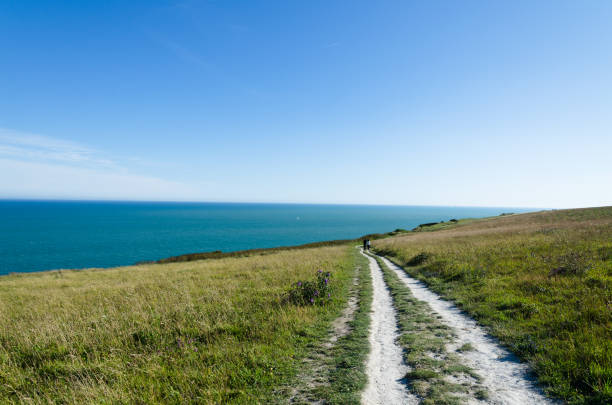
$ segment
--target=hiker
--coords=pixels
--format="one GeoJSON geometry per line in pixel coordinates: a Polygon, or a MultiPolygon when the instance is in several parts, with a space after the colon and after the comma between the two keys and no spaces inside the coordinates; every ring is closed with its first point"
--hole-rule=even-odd
{"type": "Polygon", "coordinates": [[[363,249],[364,251],[367,250],[367,239],[364,239],[363,242],[363,249]]]}
{"type": "Polygon", "coordinates": [[[368,238],[366,241],[366,250],[368,250],[369,252],[370,248],[370,241],[368,238]]]}

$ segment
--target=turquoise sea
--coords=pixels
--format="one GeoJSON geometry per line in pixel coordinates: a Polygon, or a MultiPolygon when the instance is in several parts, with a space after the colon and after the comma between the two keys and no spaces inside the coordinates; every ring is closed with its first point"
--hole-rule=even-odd
{"type": "Polygon", "coordinates": [[[211,203],[104,202],[60,201],[6,201],[0,201],[0,275],[15,272],[28,272],[64,268],[107,267],[132,264],[139,261],[154,260],[181,254],[218,250],[227,251],[293,245],[325,240],[355,238],[368,233],[386,232],[399,228],[411,229],[421,223],[459,218],[493,216],[505,212],[524,212],[530,209],[461,207],[335,205],[211,203]]]}

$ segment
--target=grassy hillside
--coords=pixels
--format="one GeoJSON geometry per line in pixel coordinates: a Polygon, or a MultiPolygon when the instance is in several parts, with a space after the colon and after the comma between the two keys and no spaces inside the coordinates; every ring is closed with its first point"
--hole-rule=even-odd
{"type": "Polygon", "coordinates": [[[530,363],[547,391],[572,403],[612,403],[612,207],[551,211],[435,225],[439,229],[428,233],[425,226],[417,232],[374,241],[373,246],[378,252],[389,256],[414,276],[426,282],[436,291],[451,299],[476,318],[513,351],[530,363]]]}
{"type": "Polygon", "coordinates": [[[218,251],[193,253],[174,256],[156,261],[143,262],[138,264],[148,264],[157,263],[161,264],[193,261],[234,257],[243,257],[257,255],[263,255],[272,254],[283,251],[298,250],[309,248],[332,246],[344,246],[350,243],[356,242],[358,240],[332,240],[330,241],[326,241],[316,242],[300,245],[283,246],[281,247],[252,249],[226,252],[218,251]]]}
{"type": "Polygon", "coordinates": [[[262,248],[234,251],[226,252],[218,251],[193,253],[180,255],[162,259],[157,261],[144,261],[136,264],[151,264],[156,263],[161,264],[193,261],[237,257],[241,257],[257,255],[266,255],[284,251],[299,250],[310,248],[330,246],[344,246],[350,244],[360,244],[364,238],[371,239],[378,239],[388,237],[407,232],[406,230],[398,229],[397,230],[385,233],[378,233],[370,234],[354,239],[334,240],[314,242],[300,245],[295,245],[267,248],[262,248]]]}
{"type": "Polygon", "coordinates": [[[353,256],[347,246],[334,246],[276,252],[272,254],[191,262],[135,266],[102,270],[58,271],[0,277],[0,400],[17,401],[82,403],[101,402],[198,402],[205,403],[270,401],[275,398],[275,387],[290,384],[308,347],[323,339],[331,320],[338,315],[345,302],[353,271],[353,256]],[[283,294],[299,280],[312,279],[318,268],[332,272],[333,297],[330,306],[299,306],[283,301],[283,294]]]}

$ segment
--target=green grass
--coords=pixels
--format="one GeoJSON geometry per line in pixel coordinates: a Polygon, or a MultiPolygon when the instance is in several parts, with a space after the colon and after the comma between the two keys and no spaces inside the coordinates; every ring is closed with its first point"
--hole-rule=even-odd
{"type": "Polygon", "coordinates": [[[275,252],[271,254],[191,262],[136,266],[103,270],[61,271],[0,277],[0,402],[125,403],[178,403],[188,402],[211,403],[244,403],[282,401],[275,388],[292,383],[308,350],[326,338],[331,321],[339,315],[345,304],[354,269],[353,248],[345,245],[275,252]],[[328,306],[299,306],[286,303],[283,297],[290,285],[301,279],[312,279],[317,268],[332,272],[334,298],[328,306]]]}
{"type": "Polygon", "coordinates": [[[482,394],[486,392],[479,384],[480,378],[469,368],[461,364],[457,356],[453,353],[449,353],[447,348],[454,340],[451,329],[439,321],[427,304],[416,299],[412,294],[410,290],[388,266],[378,257],[374,256],[382,271],[385,282],[391,293],[394,306],[398,314],[398,325],[400,332],[399,344],[403,348],[404,360],[411,370],[406,376],[411,390],[417,396],[424,399],[423,404],[460,404],[465,402],[467,398],[482,394]],[[461,384],[450,383],[449,376],[471,383],[461,384]]]}
{"type": "Polygon", "coordinates": [[[307,359],[303,364],[302,370],[290,386],[280,390],[295,393],[292,395],[278,395],[278,402],[285,403],[285,398],[289,396],[291,403],[303,404],[312,403],[343,404],[359,404],[362,391],[367,382],[367,376],[365,372],[365,364],[369,349],[369,343],[368,339],[372,296],[372,288],[371,277],[367,259],[362,256],[357,249],[352,249],[352,258],[355,264],[355,277],[356,285],[351,285],[350,293],[356,300],[355,310],[351,316],[346,317],[348,329],[339,334],[333,330],[322,345],[320,341],[313,341],[309,346],[309,354],[307,359]],[[331,335],[336,338],[335,342],[330,340],[331,335]]]}
{"type": "Polygon", "coordinates": [[[357,288],[358,294],[358,308],[353,319],[350,323],[351,331],[347,336],[341,338],[333,350],[330,367],[330,392],[323,397],[331,404],[359,404],[362,391],[367,383],[367,376],[365,372],[365,365],[370,348],[368,340],[372,297],[373,294],[371,276],[367,259],[359,253],[358,249],[353,249],[354,261],[359,267],[359,280],[357,288]]]}
{"type": "MultiPolygon", "coordinates": [[[[410,231],[413,232],[426,232],[437,231],[454,227],[460,224],[463,225],[471,223],[477,221],[482,220],[475,218],[466,218],[462,219],[453,219],[448,221],[444,221],[435,223],[429,223],[421,224],[410,231]]],[[[503,216],[512,214],[502,214],[503,216]]]]}
{"type": "Polygon", "coordinates": [[[419,232],[373,241],[374,249],[404,266],[409,274],[427,283],[432,289],[455,302],[484,325],[511,350],[529,363],[548,393],[572,403],[612,404],[612,207],[564,210],[505,216],[481,220],[462,221],[431,232],[419,232]]]}
{"type": "Polygon", "coordinates": [[[273,254],[284,251],[301,250],[308,248],[335,246],[344,246],[354,242],[357,240],[332,240],[330,241],[324,241],[316,242],[300,245],[285,246],[269,248],[261,248],[244,250],[227,252],[217,251],[207,252],[203,252],[187,254],[161,259],[157,261],[146,261],[137,264],[159,264],[183,262],[204,260],[211,259],[217,259],[233,257],[245,257],[257,255],[264,255],[273,254]]]}
{"type": "Polygon", "coordinates": [[[397,229],[391,232],[370,234],[354,239],[322,241],[299,245],[285,246],[270,248],[262,248],[236,251],[226,252],[218,251],[193,253],[170,257],[155,261],[143,261],[136,264],[161,264],[183,262],[236,257],[244,257],[258,255],[266,255],[284,251],[299,250],[309,248],[335,246],[343,246],[361,242],[365,239],[380,239],[411,232],[404,229],[397,229]]]}

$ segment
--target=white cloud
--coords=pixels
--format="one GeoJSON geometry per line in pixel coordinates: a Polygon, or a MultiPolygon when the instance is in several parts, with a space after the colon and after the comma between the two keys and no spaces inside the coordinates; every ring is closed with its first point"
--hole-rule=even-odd
{"type": "Polygon", "coordinates": [[[0,129],[0,157],[17,158],[20,160],[43,161],[51,161],[60,162],[64,164],[73,164],[100,167],[111,167],[116,165],[112,160],[101,157],[99,152],[74,142],[64,140],[51,137],[14,131],[5,129],[0,129]]]}
{"type": "Polygon", "coordinates": [[[159,200],[172,201],[201,200],[206,191],[193,185],[135,173],[106,157],[100,152],[77,143],[40,135],[26,134],[0,128],[0,198],[98,199],[159,200]]]}
{"type": "Polygon", "coordinates": [[[0,159],[0,198],[32,198],[55,199],[144,200],[178,201],[201,200],[202,192],[189,185],[154,177],[107,170],[84,168],[55,164],[30,162],[7,159],[0,159]]]}

